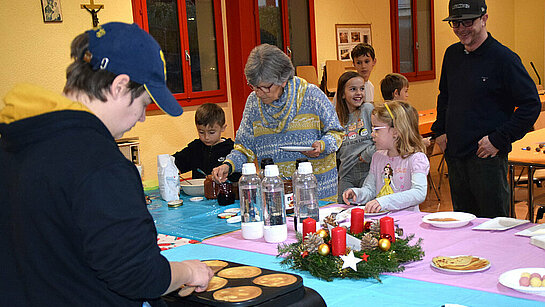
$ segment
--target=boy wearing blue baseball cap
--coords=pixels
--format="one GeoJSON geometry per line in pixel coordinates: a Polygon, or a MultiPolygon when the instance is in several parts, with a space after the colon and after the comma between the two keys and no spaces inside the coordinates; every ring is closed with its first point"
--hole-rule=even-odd
{"type": "Polygon", "coordinates": [[[162,256],[156,242],[157,235],[153,220],[147,209],[138,169],[119,152],[115,141],[140,121],[144,122],[146,106],[154,102],[169,115],[178,116],[183,111],[166,86],[166,72],[163,54],[157,42],[147,33],[134,24],[108,23],[75,37],[70,48],[74,62],[67,68],[67,80],[62,96],[30,84],[17,85],[4,98],[5,106],[0,112],[0,205],[2,209],[0,245],[3,249],[0,260],[4,269],[0,283],[3,292],[2,303],[7,306],[142,306],[146,301],[153,305],[161,305],[160,296],[185,284],[204,292],[213,274],[207,266],[198,260],[170,262],[162,256]]]}

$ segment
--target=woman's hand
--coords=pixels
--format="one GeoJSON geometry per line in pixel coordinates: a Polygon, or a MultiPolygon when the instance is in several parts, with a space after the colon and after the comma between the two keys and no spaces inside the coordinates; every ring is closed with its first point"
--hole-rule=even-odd
{"type": "Polygon", "coordinates": [[[316,141],[310,146],[313,147],[313,150],[309,151],[304,151],[301,153],[309,157],[314,158],[318,157],[323,151],[322,147],[322,143],[320,141],[316,141]]]}
{"type": "Polygon", "coordinates": [[[364,209],[365,212],[368,213],[374,213],[379,212],[383,209],[382,208],[379,202],[375,199],[368,202],[367,203],[364,209]]]}
{"type": "Polygon", "coordinates": [[[229,174],[228,175],[229,170],[229,166],[225,164],[223,164],[213,169],[211,174],[214,180],[215,181],[221,183],[226,181],[229,174]]]}
{"type": "Polygon", "coordinates": [[[343,192],[343,200],[345,203],[345,204],[349,205],[356,202],[356,196],[355,192],[351,189],[348,189],[343,192]]]}

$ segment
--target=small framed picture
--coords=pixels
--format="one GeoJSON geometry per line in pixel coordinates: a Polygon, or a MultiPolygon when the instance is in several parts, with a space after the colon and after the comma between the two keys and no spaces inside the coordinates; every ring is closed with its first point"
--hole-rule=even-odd
{"type": "Polygon", "coordinates": [[[350,55],[351,50],[357,45],[361,43],[371,44],[371,24],[335,24],[336,32],[337,56],[337,60],[349,61],[351,60],[350,55]]]}
{"type": "Polygon", "coordinates": [[[44,22],[62,22],[62,14],[60,0],[41,0],[43,18],[44,22]]]}

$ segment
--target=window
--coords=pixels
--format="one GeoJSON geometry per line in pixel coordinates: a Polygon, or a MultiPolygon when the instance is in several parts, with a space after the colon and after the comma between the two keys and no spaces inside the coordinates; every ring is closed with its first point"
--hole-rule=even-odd
{"type": "Polygon", "coordinates": [[[391,17],[393,70],[406,76],[411,81],[435,79],[435,60],[433,0],[390,0],[391,10],[391,17]]]}
{"type": "Polygon", "coordinates": [[[277,46],[285,52],[291,59],[294,66],[305,65],[312,65],[316,66],[316,60],[314,18],[314,0],[257,0],[258,16],[258,24],[260,39],[260,43],[266,43],[277,46]]]}
{"type": "MultiPolygon", "coordinates": [[[[167,72],[167,85],[182,106],[196,105],[205,102],[227,102],[225,74],[225,64],[220,0],[132,0],[134,20],[138,24],[155,38],[161,46],[165,57],[167,72]]],[[[151,109],[158,109],[155,105],[151,109]]]]}

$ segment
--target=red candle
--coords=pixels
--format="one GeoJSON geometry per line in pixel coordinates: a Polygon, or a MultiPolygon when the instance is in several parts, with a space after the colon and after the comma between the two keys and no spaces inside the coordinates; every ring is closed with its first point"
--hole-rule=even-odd
{"type": "Polygon", "coordinates": [[[392,239],[391,242],[395,242],[395,238],[394,219],[391,217],[386,217],[380,218],[380,231],[381,237],[384,233],[390,235],[392,239]]]}
{"type": "Polygon", "coordinates": [[[351,210],[351,225],[350,229],[353,234],[358,234],[362,232],[363,231],[364,217],[364,210],[360,208],[356,208],[351,210]]]}
{"type": "Polygon", "coordinates": [[[344,255],[346,251],[346,229],[342,227],[336,227],[331,230],[331,241],[332,251],[331,251],[333,256],[337,256],[344,255]]]}
{"type": "Polygon", "coordinates": [[[305,218],[307,219],[303,220],[303,229],[302,234],[303,232],[303,238],[309,233],[315,233],[316,231],[316,221],[312,218],[305,218]]]}

